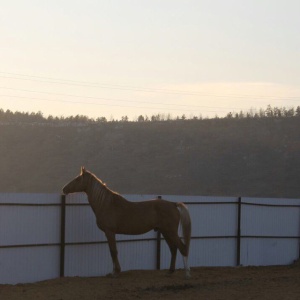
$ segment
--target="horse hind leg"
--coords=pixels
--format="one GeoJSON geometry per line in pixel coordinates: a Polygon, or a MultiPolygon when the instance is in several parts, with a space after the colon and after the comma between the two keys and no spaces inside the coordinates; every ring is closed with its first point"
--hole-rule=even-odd
{"type": "Polygon", "coordinates": [[[190,270],[188,263],[188,250],[187,246],[183,243],[179,237],[176,239],[178,244],[180,245],[179,248],[180,253],[182,254],[184,267],[185,271],[185,278],[188,279],[191,277],[190,270]]]}
{"type": "Polygon", "coordinates": [[[181,240],[177,233],[172,235],[163,234],[170,249],[171,253],[171,262],[169,271],[172,273],[175,271],[176,257],[178,248],[183,257],[183,260],[185,272],[185,278],[188,279],[191,277],[189,265],[188,267],[188,251],[186,246],[181,240]]]}
{"type": "Polygon", "coordinates": [[[164,235],[164,237],[169,247],[171,254],[171,259],[169,271],[170,274],[174,272],[175,270],[176,259],[177,253],[177,247],[168,236],[164,235]]]}
{"type": "Polygon", "coordinates": [[[188,263],[188,249],[187,247],[182,241],[178,235],[179,234],[177,234],[173,236],[173,241],[176,246],[176,248],[178,248],[183,258],[183,262],[185,271],[185,278],[188,279],[191,277],[190,270],[188,263]]]}
{"type": "Polygon", "coordinates": [[[191,278],[190,269],[188,263],[188,256],[183,256],[183,261],[186,274],[185,273],[185,278],[187,279],[191,278]]]}

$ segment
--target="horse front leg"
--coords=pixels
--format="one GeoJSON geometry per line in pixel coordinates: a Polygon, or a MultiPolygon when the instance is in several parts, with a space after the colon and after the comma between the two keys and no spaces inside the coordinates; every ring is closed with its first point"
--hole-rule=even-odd
{"type": "Polygon", "coordinates": [[[108,241],[110,252],[113,264],[113,269],[112,276],[117,276],[120,272],[121,270],[120,265],[118,259],[118,253],[116,243],[115,235],[114,233],[109,231],[105,231],[105,234],[108,241]]]}

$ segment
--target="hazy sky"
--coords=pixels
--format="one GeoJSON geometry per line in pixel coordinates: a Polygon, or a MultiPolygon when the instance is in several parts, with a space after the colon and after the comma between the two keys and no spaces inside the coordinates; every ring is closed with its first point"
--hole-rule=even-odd
{"type": "Polygon", "coordinates": [[[126,115],[132,119],[140,115],[163,113],[172,115],[221,116],[230,111],[246,110],[252,108],[265,108],[268,104],[287,107],[300,105],[300,0],[214,0],[208,1],[192,0],[83,0],[46,0],[0,0],[0,58],[0,108],[15,111],[42,111],[45,115],[64,116],[81,114],[96,118],[101,116],[119,118],[126,115]]]}

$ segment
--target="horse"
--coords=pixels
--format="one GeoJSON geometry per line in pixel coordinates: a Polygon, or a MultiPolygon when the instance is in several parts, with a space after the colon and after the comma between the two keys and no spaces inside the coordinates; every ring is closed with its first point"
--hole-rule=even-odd
{"type": "Polygon", "coordinates": [[[139,202],[131,202],[127,200],[119,194],[111,190],[95,175],[81,166],[80,175],[76,177],[63,187],[63,193],[66,195],[70,193],[81,192],[85,192],[88,197],[88,201],[95,215],[98,228],[104,232],[107,239],[113,264],[113,270],[111,275],[115,277],[122,271],[119,263],[115,235],[122,234],[136,235],[145,233],[151,230],[160,231],[168,244],[171,254],[171,259],[169,273],[173,273],[175,269],[177,250],[178,248],[183,257],[186,278],[190,278],[190,269],[188,265],[188,258],[191,235],[191,220],[189,212],[186,206],[182,203],[176,203],[161,199],[150,200],[139,202]],[[183,242],[178,233],[179,222],[181,225],[183,237],[183,242]]]}

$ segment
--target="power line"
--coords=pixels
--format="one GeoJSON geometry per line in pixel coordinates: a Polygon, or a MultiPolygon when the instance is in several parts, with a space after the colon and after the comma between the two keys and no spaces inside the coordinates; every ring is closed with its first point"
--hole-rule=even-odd
{"type": "MultiPolygon", "coordinates": [[[[111,103],[103,103],[80,100],[70,101],[59,99],[49,99],[19,95],[0,95],[0,97],[9,97],[23,100],[36,101],[58,102],[68,104],[94,105],[98,106],[115,107],[142,109],[147,109],[159,111],[177,111],[193,113],[197,111],[202,114],[205,113],[221,113],[231,111],[242,111],[246,109],[240,107],[218,106],[190,105],[187,104],[155,102],[151,101],[143,101],[124,99],[119,99],[90,96],[82,96],[73,94],[57,93],[46,91],[41,91],[26,89],[13,88],[0,86],[0,89],[15,91],[24,93],[36,93],[61,97],[69,97],[79,99],[83,99],[107,101],[111,103]],[[149,106],[139,106],[142,104],[146,104],[149,106]],[[135,105],[129,105],[129,103],[133,103],[135,105]],[[122,103],[118,105],[116,102],[122,103]]],[[[76,86],[80,86],[90,88],[102,88],[114,90],[123,90],[158,93],[169,94],[184,96],[193,96],[202,97],[221,98],[225,100],[234,99],[246,100],[248,105],[251,106],[248,102],[257,102],[265,100],[276,101],[287,101],[300,102],[300,96],[288,96],[284,97],[259,95],[251,95],[227,94],[225,95],[184,91],[161,89],[156,89],[136,87],[127,85],[113,85],[71,80],[21,74],[4,72],[0,72],[0,77],[4,78],[38,82],[76,86]],[[18,78],[14,76],[21,76],[24,78],[18,78]]]]}
{"type": "MultiPolygon", "coordinates": [[[[32,81],[44,83],[51,83],[63,85],[67,85],[87,87],[101,88],[115,90],[120,90],[137,91],[142,92],[161,93],[181,95],[187,95],[196,96],[201,94],[195,92],[161,89],[155,88],[157,89],[150,88],[136,87],[125,85],[114,85],[102,83],[93,83],[77,81],[51,78],[45,77],[32,76],[28,75],[14,74],[20,76],[26,76],[30,78],[21,78],[10,76],[6,76],[0,75],[0,77],[4,78],[22,80],[28,81],[32,81]]],[[[11,73],[4,73],[7,74],[13,74],[11,73]]],[[[2,74],[5,72],[0,72],[2,74]]]]}
{"type": "MultiPolygon", "coordinates": [[[[37,101],[56,102],[70,104],[80,104],[102,106],[114,107],[135,108],[140,108],[154,110],[158,111],[165,110],[172,111],[191,112],[195,113],[195,109],[184,109],[180,108],[176,109],[177,108],[156,107],[134,106],[122,105],[116,104],[98,103],[94,102],[72,101],[53,99],[49,99],[30,97],[23,96],[9,95],[1,95],[0,93],[0,97],[13,98],[22,99],[26,99],[32,101],[37,101]]],[[[217,110],[204,110],[200,112],[203,113],[216,113],[227,112],[231,110],[225,107],[209,107],[203,106],[204,108],[219,109],[217,110]]],[[[231,108],[232,111],[239,110],[243,111],[245,109],[241,108],[231,108]]]]}
{"type": "MultiPolygon", "coordinates": [[[[194,105],[190,105],[173,103],[169,103],[142,101],[132,100],[118,99],[108,98],[89,96],[81,96],[70,94],[59,93],[47,92],[31,90],[24,89],[20,89],[4,87],[0,86],[0,89],[4,89],[9,90],[27,92],[36,93],[40,93],[44,94],[57,96],[72,97],[77,98],[94,99],[98,100],[115,101],[121,102],[142,103],[169,106],[185,107],[198,108],[211,108],[232,109],[243,109],[241,108],[237,108],[210,106],[194,105]]],[[[85,102],[76,102],[79,103],[87,103],[85,102]]]]}
{"type": "MultiPolygon", "coordinates": [[[[110,101],[124,102],[133,103],[143,103],[153,105],[158,105],[183,107],[198,108],[220,109],[233,110],[240,110],[244,108],[239,107],[232,107],[216,106],[194,105],[190,105],[174,103],[167,103],[148,101],[139,101],[135,100],[119,99],[109,98],[90,96],[81,96],[72,94],[58,93],[40,91],[24,89],[19,89],[0,86],[0,89],[4,89],[8,90],[25,92],[30,93],[36,93],[50,95],[58,96],[71,97],[77,98],[101,100],[110,101]]],[[[272,99],[275,101],[281,101],[285,100],[285,98],[283,99],[272,99]]],[[[73,103],[81,103],[83,104],[87,102],[73,101],[73,103]]],[[[72,102],[70,101],[66,101],[60,100],[62,102],[72,102]]],[[[300,100],[290,100],[292,101],[296,101],[298,102],[300,100]]],[[[96,103],[89,103],[92,104],[98,104],[96,103]]],[[[251,100],[255,102],[255,99],[251,100]]],[[[121,106],[124,107],[128,107],[126,106],[121,106]]],[[[59,100],[55,101],[59,102],[59,100]]],[[[108,104],[105,105],[109,106],[108,104]]],[[[259,101],[261,100],[256,100],[259,101]]],[[[131,107],[133,106],[128,106],[131,107]]]]}
{"type": "MultiPolygon", "coordinates": [[[[165,109],[173,111],[190,112],[194,112],[194,109],[185,109],[179,108],[181,109],[171,108],[162,108],[154,107],[134,106],[130,106],[114,104],[97,103],[93,102],[72,101],[61,100],[49,99],[37,98],[20,96],[10,95],[1,95],[0,93],[0,97],[5,97],[10,98],[8,97],[22,99],[27,99],[33,101],[38,101],[57,102],[71,104],[80,104],[93,105],[102,106],[117,107],[136,108],[140,108],[156,110],[163,110],[165,109]]],[[[207,110],[204,112],[221,112],[219,111],[211,111],[207,110]]],[[[223,109],[227,111],[229,110],[225,108],[224,108],[223,109]]]]}
{"type": "Polygon", "coordinates": [[[58,102],[60,103],[71,104],[91,105],[100,106],[115,107],[132,108],[147,109],[159,111],[165,110],[172,111],[190,112],[195,113],[195,108],[201,109],[200,113],[219,113],[231,111],[238,111],[238,110],[242,111],[246,108],[239,108],[235,107],[235,108],[212,106],[197,106],[193,105],[191,106],[187,105],[173,104],[153,103],[145,102],[140,102],[136,101],[105,98],[95,97],[88,97],[73,95],[45,92],[35,91],[29,90],[0,87],[6,89],[20,91],[33,92],[46,94],[60,96],[64,96],[81,98],[85,98],[101,100],[118,101],[123,101],[138,103],[144,103],[157,105],[168,105],[173,107],[155,107],[131,105],[126,105],[107,103],[92,102],[82,101],[70,101],[59,99],[49,99],[33,97],[26,96],[10,95],[6,95],[0,94],[0,97],[13,98],[22,99],[22,100],[26,99],[30,101],[58,102]],[[181,106],[186,108],[173,108],[181,106]]]}
{"type": "MultiPolygon", "coordinates": [[[[70,85],[88,87],[102,88],[116,90],[123,90],[138,91],[156,93],[161,93],[183,95],[209,97],[228,98],[226,97],[235,98],[251,98],[255,97],[263,99],[278,100],[278,96],[268,96],[250,95],[234,94],[220,95],[196,92],[164,89],[139,87],[126,85],[122,85],[102,83],[95,83],[83,81],[78,81],[67,79],[60,79],[49,77],[36,76],[16,73],[4,72],[0,72],[0,74],[6,74],[10,76],[0,75],[0,77],[4,78],[21,80],[42,82],[43,83],[50,83],[66,85],[70,85]],[[13,77],[18,76],[26,77],[28,78],[13,77]]],[[[300,96],[285,96],[284,99],[279,99],[282,100],[299,101],[300,96]]]]}

